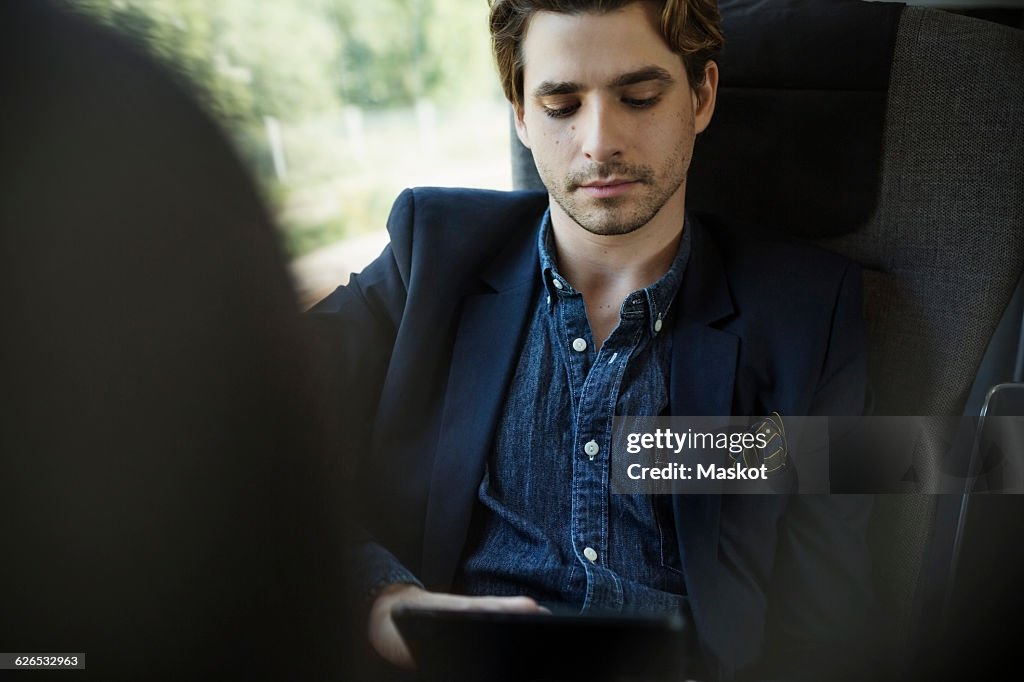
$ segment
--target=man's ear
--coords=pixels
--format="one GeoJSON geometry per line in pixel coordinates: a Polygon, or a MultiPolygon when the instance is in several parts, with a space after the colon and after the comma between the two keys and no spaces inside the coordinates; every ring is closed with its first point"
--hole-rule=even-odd
{"type": "Polygon", "coordinates": [[[524,109],[522,105],[516,105],[513,110],[514,116],[514,121],[517,135],[522,144],[528,149],[530,148],[529,137],[526,125],[523,117],[524,115],[524,109]]]}
{"type": "Polygon", "coordinates": [[[694,100],[694,116],[695,132],[699,134],[705,130],[710,123],[714,112],[717,93],[719,74],[716,62],[709,60],[705,65],[703,83],[692,92],[694,100]]]}

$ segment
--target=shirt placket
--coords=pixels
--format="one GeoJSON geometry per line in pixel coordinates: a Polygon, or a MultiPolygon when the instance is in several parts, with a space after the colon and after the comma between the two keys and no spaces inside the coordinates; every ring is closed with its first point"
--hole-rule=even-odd
{"type": "Polygon", "coordinates": [[[572,513],[571,534],[574,553],[585,571],[587,588],[582,610],[620,609],[623,604],[622,583],[609,564],[609,485],[611,425],[625,368],[640,339],[642,311],[625,310],[620,324],[599,351],[595,353],[582,296],[575,293],[560,295],[559,315],[574,409],[573,436],[572,513]]]}

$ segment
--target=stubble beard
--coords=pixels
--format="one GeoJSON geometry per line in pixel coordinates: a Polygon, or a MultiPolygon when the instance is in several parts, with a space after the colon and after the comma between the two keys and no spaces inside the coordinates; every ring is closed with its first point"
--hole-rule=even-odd
{"type": "Polygon", "coordinates": [[[629,234],[648,224],[661,210],[668,201],[685,183],[688,159],[681,144],[668,160],[659,175],[649,166],[629,164],[614,161],[592,166],[586,170],[569,173],[564,179],[555,178],[550,170],[538,163],[538,172],[550,195],[563,211],[584,230],[596,235],[609,236],[629,234]],[[606,198],[587,197],[580,188],[583,184],[612,176],[630,178],[640,184],[625,196],[606,198]]]}

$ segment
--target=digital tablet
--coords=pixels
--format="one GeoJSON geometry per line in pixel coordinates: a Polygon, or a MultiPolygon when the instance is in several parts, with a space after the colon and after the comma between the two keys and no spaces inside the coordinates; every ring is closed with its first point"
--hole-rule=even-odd
{"type": "Polygon", "coordinates": [[[420,679],[431,682],[466,682],[473,681],[504,682],[584,680],[589,682],[680,682],[693,672],[695,656],[694,638],[688,618],[679,613],[664,615],[599,615],[447,611],[423,609],[401,609],[392,615],[418,666],[420,679]]]}

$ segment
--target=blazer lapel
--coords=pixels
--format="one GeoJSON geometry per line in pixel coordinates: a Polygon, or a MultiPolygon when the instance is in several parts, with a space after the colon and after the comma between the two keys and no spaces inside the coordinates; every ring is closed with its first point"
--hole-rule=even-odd
{"type": "Polygon", "coordinates": [[[521,350],[520,341],[537,296],[539,262],[535,243],[532,239],[528,244],[509,249],[484,278],[492,291],[467,296],[464,300],[453,352],[429,494],[424,532],[422,578],[429,589],[449,590],[467,537],[475,497],[493,441],[502,405],[521,350]]]}
{"type": "MultiPolygon", "coordinates": [[[[726,417],[732,414],[733,389],[740,344],[739,338],[714,326],[735,313],[720,253],[707,230],[695,220],[691,220],[691,253],[681,292],[682,300],[673,327],[673,346],[670,379],[670,414],[680,416],[726,417]]],[[[721,495],[678,494],[673,497],[674,517],[691,612],[701,634],[702,645],[717,663],[731,660],[734,646],[729,634],[730,623],[723,621],[724,614],[742,613],[745,609],[723,603],[736,591],[722,588],[723,572],[718,563],[719,530],[721,495]]]]}
{"type": "Polygon", "coordinates": [[[681,305],[677,306],[673,330],[673,347],[670,382],[670,414],[685,416],[731,415],[733,387],[740,340],[734,335],[716,328],[715,324],[734,315],[734,308],[720,252],[706,229],[694,218],[687,221],[691,234],[691,251],[680,293],[681,305]]]}

